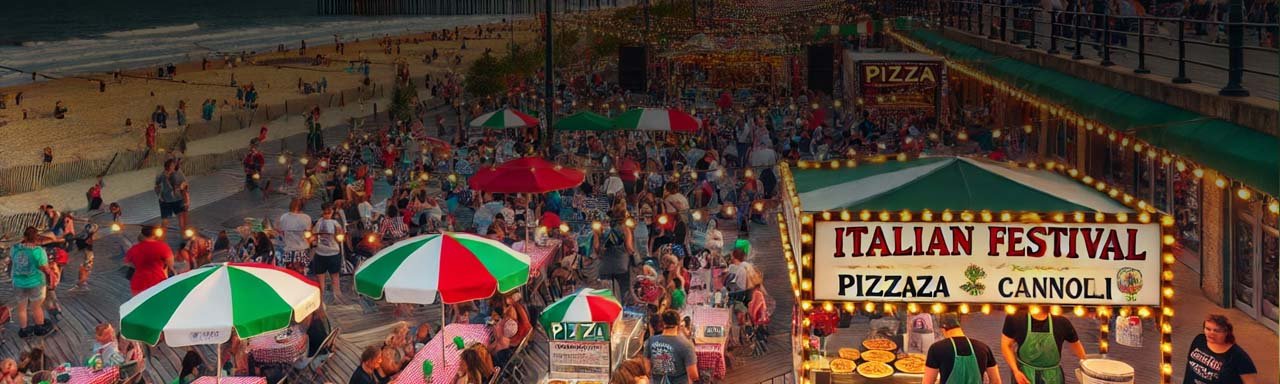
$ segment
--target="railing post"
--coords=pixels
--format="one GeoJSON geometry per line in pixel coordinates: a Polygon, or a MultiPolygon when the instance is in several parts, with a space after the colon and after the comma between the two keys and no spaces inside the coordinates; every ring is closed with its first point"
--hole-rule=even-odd
{"type": "Polygon", "coordinates": [[[1102,55],[1102,59],[1100,63],[1101,66],[1112,66],[1115,64],[1111,59],[1110,55],[1111,31],[1110,23],[1111,19],[1110,10],[1110,6],[1104,7],[1103,16],[1102,55]]]}
{"type": "Polygon", "coordinates": [[[1059,54],[1057,36],[1059,33],[1059,26],[1057,23],[1057,11],[1051,7],[1049,13],[1050,35],[1049,33],[1050,41],[1050,47],[1047,52],[1048,54],[1059,54]]]}
{"type": "Polygon", "coordinates": [[[1186,49],[1185,40],[1185,10],[1184,14],[1180,16],[1178,23],[1178,73],[1176,77],[1170,80],[1172,83],[1181,84],[1191,83],[1191,80],[1186,75],[1186,70],[1185,53],[1186,49]]]}
{"type": "Polygon", "coordinates": [[[1000,20],[999,35],[999,39],[1002,41],[1008,42],[1007,30],[1008,24],[1008,13],[1007,0],[999,0],[1000,13],[999,22],[1000,20]]]}
{"type": "Polygon", "coordinates": [[[1241,85],[1243,72],[1243,39],[1244,35],[1243,16],[1243,0],[1231,0],[1228,11],[1228,23],[1227,27],[1228,41],[1228,82],[1218,93],[1223,96],[1243,97],[1249,95],[1249,91],[1241,85]]]}
{"type": "Polygon", "coordinates": [[[979,2],[977,5],[977,27],[974,33],[980,35],[983,33],[984,17],[983,15],[984,3],[979,2]]]}
{"type": "Polygon", "coordinates": [[[1145,42],[1146,38],[1145,27],[1146,29],[1145,17],[1139,16],[1138,21],[1139,36],[1138,43],[1138,61],[1137,68],[1134,69],[1134,72],[1140,74],[1145,74],[1150,73],[1150,70],[1145,67],[1145,42]]]}
{"type": "Polygon", "coordinates": [[[1072,57],[1073,60],[1080,60],[1084,58],[1082,54],[1081,27],[1081,6],[1079,1],[1076,1],[1073,18],[1074,30],[1073,35],[1075,42],[1075,51],[1072,57]]]}

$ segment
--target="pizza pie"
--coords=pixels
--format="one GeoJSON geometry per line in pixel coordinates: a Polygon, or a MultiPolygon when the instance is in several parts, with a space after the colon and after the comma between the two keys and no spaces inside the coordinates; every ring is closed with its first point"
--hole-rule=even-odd
{"type": "Polygon", "coordinates": [[[889,363],[896,359],[896,355],[891,352],[879,350],[868,350],[861,353],[861,358],[865,361],[872,362],[889,363]]]}
{"type": "Polygon", "coordinates": [[[905,357],[907,358],[900,359],[894,362],[894,367],[901,372],[911,374],[922,374],[925,369],[925,361],[921,359],[913,357],[905,357]]]}
{"type": "Polygon", "coordinates": [[[876,339],[867,339],[863,340],[862,344],[865,349],[872,350],[878,350],[891,351],[897,349],[897,344],[893,341],[889,339],[878,338],[876,339]]]}
{"type": "Polygon", "coordinates": [[[926,356],[925,354],[917,353],[907,353],[908,357],[915,358],[922,360],[926,360],[926,356]]]}
{"type": "Polygon", "coordinates": [[[894,373],[894,369],[887,364],[878,362],[867,362],[858,366],[857,371],[861,376],[868,378],[879,378],[888,377],[894,373]]]}
{"type": "Polygon", "coordinates": [[[857,360],[861,357],[858,349],[852,348],[840,348],[838,351],[839,357],[850,360],[857,360]]]}
{"type": "Polygon", "coordinates": [[[857,364],[850,360],[846,359],[839,358],[831,360],[829,364],[830,368],[833,373],[849,373],[853,372],[857,364]]]}

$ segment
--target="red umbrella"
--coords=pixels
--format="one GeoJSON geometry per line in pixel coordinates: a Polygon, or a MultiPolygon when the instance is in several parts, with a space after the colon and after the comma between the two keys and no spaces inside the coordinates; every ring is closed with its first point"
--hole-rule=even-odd
{"type": "Polygon", "coordinates": [[[501,193],[542,193],[572,188],[581,184],[585,179],[585,173],[579,170],[562,167],[538,157],[525,157],[512,160],[496,166],[480,168],[469,180],[469,184],[472,189],[486,192],[501,193]]]}

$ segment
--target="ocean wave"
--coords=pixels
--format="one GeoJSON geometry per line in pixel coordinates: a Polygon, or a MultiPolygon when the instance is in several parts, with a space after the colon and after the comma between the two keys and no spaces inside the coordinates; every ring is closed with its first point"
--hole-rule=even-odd
{"type": "Polygon", "coordinates": [[[199,23],[190,23],[190,24],[170,26],[165,26],[128,30],[104,33],[103,36],[115,38],[119,38],[165,34],[179,32],[186,32],[200,29],[199,23]]]}

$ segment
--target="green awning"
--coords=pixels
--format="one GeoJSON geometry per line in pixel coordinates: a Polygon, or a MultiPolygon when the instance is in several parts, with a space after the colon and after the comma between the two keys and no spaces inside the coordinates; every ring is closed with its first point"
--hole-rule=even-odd
{"type": "Polygon", "coordinates": [[[1076,181],[1052,172],[1017,168],[984,160],[959,157],[927,157],[903,162],[891,161],[835,170],[825,169],[792,169],[792,179],[805,211],[842,210],[936,210],[970,210],[1056,212],[1071,212],[1076,211],[1117,213],[1131,210],[1103,194],[1076,181]]]}
{"type": "Polygon", "coordinates": [[[555,129],[561,131],[604,131],[611,130],[613,125],[613,120],[606,117],[589,111],[582,111],[556,121],[554,125],[555,129]]]}
{"type": "Polygon", "coordinates": [[[1209,117],[1127,92],[1013,59],[993,54],[976,47],[948,39],[933,31],[920,29],[912,31],[909,35],[952,60],[963,62],[991,76],[1001,79],[1022,90],[1068,108],[1077,113],[1177,154],[1184,156],[1271,195],[1280,197],[1280,138],[1223,120],[1209,117]]]}

